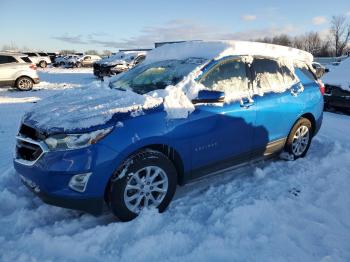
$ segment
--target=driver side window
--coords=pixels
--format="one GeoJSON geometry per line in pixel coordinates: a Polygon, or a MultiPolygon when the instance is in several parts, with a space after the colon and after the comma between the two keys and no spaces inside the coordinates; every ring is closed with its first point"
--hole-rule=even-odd
{"type": "Polygon", "coordinates": [[[249,96],[248,79],[246,73],[246,65],[243,61],[229,59],[220,62],[212,68],[201,78],[200,83],[204,85],[207,88],[212,90],[221,91],[225,93],[225,99],[233,100],[243,98],[249,96]]]}

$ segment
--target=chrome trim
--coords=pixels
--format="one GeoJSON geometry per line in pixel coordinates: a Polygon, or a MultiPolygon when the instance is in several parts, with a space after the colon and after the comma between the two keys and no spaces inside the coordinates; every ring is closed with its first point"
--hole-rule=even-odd
{"type": "Polygon", "coordinates": [[[30,161],[22,159],[17,158],[17,153],[14,160],[14,161],[20,164],[28,166],[33,166],[43,155],[49,151],[48,147],[44,142],[40,142],[33,140],[32,139],[20,136],[16,136],[16,139],[39,146],[41,148],[42,152],[36,160],[32,161],[30,161]]]}

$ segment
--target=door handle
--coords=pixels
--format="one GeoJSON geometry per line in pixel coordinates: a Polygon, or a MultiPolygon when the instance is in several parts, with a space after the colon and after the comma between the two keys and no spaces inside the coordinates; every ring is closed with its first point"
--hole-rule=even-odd
{"type": "Polygon", "coordinates": [[[242,98],[241,101],[240,106],[244,108],[248,108],[254,105],[254,100],[246,98],[242,98]]]}

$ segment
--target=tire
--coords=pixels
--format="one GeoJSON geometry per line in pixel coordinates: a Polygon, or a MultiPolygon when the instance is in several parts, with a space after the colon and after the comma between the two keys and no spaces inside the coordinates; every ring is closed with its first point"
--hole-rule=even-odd
{"type": "Polygon", "coordinates": [[[77,62],[76,65],[77,68],[79,68],[83,65],[79,62],[77,62]]]}
{"type": "Polygon", "coordinates": [[[15,85],[20,91],[28,91],[32,89],[33,87],[34,82],[33,81],[31,78],[24,76],[17,78],[15,85]]]}
{"type": "Polygon", "coordinates": [[[59,63],[60,66],[64,66],[65,64],[63,61],[59,63]]]}
{"type": "Polygon", "coordinates": [[[40,61],[39,63],[39,67],[42,68],[46,68],[47,66],[47,62],[45,61],[40,61]]]}
{"type": "Polygon", "coordinates": [[[301,158],[305,156],[310,146],[313,134],[312,129],[313,131],[312,123],[306,118],[300,118],[294,125],[288,136],[287,141],[285,147],[285,151],[289,153],[292,157],[292,159],[297,160],[295,159],[301,158]]]}
{"type": "Polygon", "coordinates": [[[139,152],[133,155],[124,162],[114,175],[111,181],[108,201],[113,214],[122,221],[129,221],[137,217],[143,208],[145,208],[146,203],[162,212],[168,207],[175,193],[177,184],[177,175],[176,170],[173,164],[165,155],[160,152],[146,149],[139,152]],[[151,198],[155,200],[160,203],[153,202],[151,198]],[[148,185],[147,178],[149,179],[148,185]],[[130,198],[128,202],[128,197],[130,198]]]}

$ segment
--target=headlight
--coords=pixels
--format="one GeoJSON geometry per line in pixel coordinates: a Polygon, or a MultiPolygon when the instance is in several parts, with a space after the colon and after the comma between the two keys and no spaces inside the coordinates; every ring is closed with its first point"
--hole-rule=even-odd
{"type": "Polygon", "coordinates": [[[50,150],[58,150],[77,149],[89,146],[96,143],[107,135],[112,131],[113,127],[105,129],[103,129],[94,131],[89,133],[77,134],[64,134],[54,135],[45,139],[45,143],[46,143],[50,150]]]}

